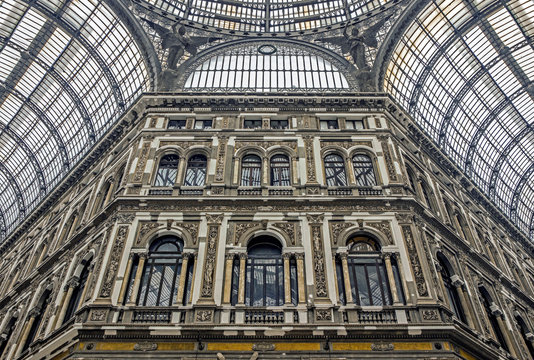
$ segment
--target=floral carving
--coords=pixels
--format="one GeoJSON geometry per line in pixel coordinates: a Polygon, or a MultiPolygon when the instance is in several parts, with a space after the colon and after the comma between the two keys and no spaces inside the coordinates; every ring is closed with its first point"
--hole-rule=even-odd
{"type": "Polygon", "coordinates": [[[219,142],[217,156],[216,169],[215,178],[215,182],[224,182],[224,165],[226,153],[227,139],[226,137],[221,137],[220,139],[219,137],[219,142]]]}
{"type": "Polygon", "coordinates": [[[411,265],[414,273],[417,289],[419,296],[427,296],[429,295],[427,286],[424,278],[423,271],[417,252],[412,232],[410,226],[402,226],[402,230],[404,238],[406,242],[408,252],[411,265]]]}
{"type": "Polygon", "coordinates": [[[383,154],[388,172],[389,177],[392,182],[396,182],[399,180],[394,165],[393,159],[390,151],[389,144],[385,141],[383,142],[382,143],[382,148],[383,154]]]}
{"type": "Polygon", "coordinates": [[[330,309],[317,309],[316,312],[316,320],[321,321],[328,321],[332,320],[332,314],[330,309]]]}
{"type": "Polygon", "coordinates": [[[106,271],[103,284],[101,289],[100,296],[101,297],[105,298],[110,296],[115,278],[123,252],[129,227],[125,225],[119,227],[116,238],[111,251],[111,255],[109,261],[106,271]]]}
{"type": "Polygon", "coordinates": [[[377,229],[380,232],[386,236],[390,244],[393,244],[393,240],[391,227],[389,221],[383,221],[379,222],[366,222],[366,225],[373,228],[377,229]]]}
{"type": "Polygon", "coordinates": [[[344,222],[340,221],[341,222],[330,222],[330,233],[333,243],[337,245],[340,234],[345,230],[354,225],[354,224],[348,222],[344,222]]]}
{"type": "Polygon", "coordinates": [[[321,225],[316,224],[311,225],[311,230],[313,253],[314,270],[315,282],[315,289],[317,297],[328,297],[325,269],[325,262],[323,246],[322,242],[321,225]]]}
{"type": "Polygon", "coordinates": [[[150,142],[144,142],[138,160],[135,171],[133,181],[135,183],[140,183],[142,179],[145,168],[148,158],[150,150],[150,142]]]}
{"type": "Polygon", "coordinates": [[[291,245],[295,246],[297,241],[296,236],[297,233],[296,228],[298,225],[294,223],[274,223],[273,226],[281,230],[287,234],[291,242],[291,245]]]}
{"type": "Polygon", "coordinates": [[[315,183],[317,182],[316,175],[315,164],[314,160],[313,137],[309,136],[306,136],[304,140],[305,150],[306,155],[307,173],[307,178],[308,182],[315,183]]]}
{"type": "Polygon", "coordinates": [[[199,322],[210,322],[212,321],[213,313],[211,310],[198,310],[196,316],[196,320],[199,322]]]}
{"type": "Polygon", "coordinates": [[[439,315],[437,311],[436,310],[424,309],[426,310],[422,310],[422,316],[423,320],[430,321],[435,321],[439,320],[439,315]]]}
{"type": "Polygon", "coordinates": [[[184,230],[188,231],[191,236],[194,245],[196,245],[197,244],[198,236],[199,223],[182,223],[178,225],[184,229],[184,230]]]}
{"type": "Polygon", "coordinates": [[[327,147],[330,146],[341,147],[345,149],[349,149],[355,146],[363,146],[372,147],[372,141],[321,141],[321,148],[327,147]]]}
{"type": "Polygon", "coordinates": [[[249,230],[254,228],[257,227],[261,226],[261,223],[255,222],[246,222],[244,223],[237,223],[235,224],[234,237],[234,245],[238,244],[243,234],[249,230]]]}
{"type": "Polygon", "coordinates": [[[136,245],[140,245],[144,242],[145,238],[145,236],[151,232],[153,230],[159,227],[160,225],[159,223],[155,222],[143,222],[145,223],[141,223],[136,240],[136,245]]]}
{"type": "Polygon", "coordinates": [[[216,259],[217,245],[219,234],[219,225],[209,225],[208,230],[207,247],[206,260],[204,270],[203,283],[202,292],[201,290],[202,297],[213,297],[213,288],[215,265],[216,259]]]}
{"type": "Polygon", "coordinates": [[[104,309],[98,310],[100,309],[96,309],[91,311],[90,320],[100,322],[105,321],[108,311],[104,309]]]}

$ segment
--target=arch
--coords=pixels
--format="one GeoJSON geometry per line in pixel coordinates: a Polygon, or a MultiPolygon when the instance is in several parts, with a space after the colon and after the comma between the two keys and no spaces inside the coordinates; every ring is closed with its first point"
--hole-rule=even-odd
{"type": "Polygon", "coordinates": [[[279,242],[282,248],[287,248],[289,243],[290,243],[283,232],[278,229],[273,227],[269,227],[268,229],[252,229],[244,233],[241,239],[246,239],[243,246],[248,248],[252,241],[257,238],[262,237],[269,237],[274,239],[279,242]]]}
{"type": "Polygon", "coordinates": [[[178,174],[178,169],[180,162],[180,156],[174,153],[167,153],[160,158],[158,164],[154,178],[154,186],[167,187],[172,186],[176,183],[178,174]]]}
{"type": "Polygon", "coordinates": [[[25,342],[22,347],[22,352],[29,347],[29,346],[35,339],[42,322],[44,314],[51,299],[53,284],[49,283],[44,289],[41,294],[34,307],[30,310],[30,316],[34,316],[34,319],[25,342]]]}
{"type": "Polygon", "coordinates": [[[328,146],[324,146],[321,150],[321,155],[323,158],[328,155],[333,154],[337,154],[343,157],[344,161],[345,160],[350,158],[349,151],[346,149],[340,146],[332,145],[326,145],[328,146]]]}
{"type": "Polygon", "coordinates": [[[496,305],[491,295],[484,285],[479,285],[479,291],[481,295],[482,304],[488,318],[490,322],[493,333],[501,347],[508,351],[509,350],[504,339],[504,336],[502,332],[498,323],[497,317],[503,315],[498,313],[495,309],[496,305]]]}
{"type": "Polygon", "coordinates": [[[64,324],[70,320],[75,314],[78,309],[84,302],[83,296],[92,270],[90,268],[93,258],[94,254],[94,250],[90,250],[84,257],[80,262],[74,272],[72,279],[75,285],[71,285],[73,289],[72,294],[67,305],[64,318],[62,323],[64,324]]]}
{"type": "MultiPolygon", "coordinates": [[[[343,57],[323,47],[312,43],[291,39],[271,39],[254,39],[253,41],[245,39],[235,40],[214,46],[187,60],[179,68],[179,76],[176,82],[176,88],[191,91],[242,92],[285,91],[289,92],[304,91],[309,92],[326,91],[341,92],[354,91],[358,89],[354,66],[343,57]],[[284,57],[294,57],[294,62],[301,58],[312,58],[320,64],[314,71],[321,74],[322,79],[315,79],[320,82],[315,84],[313,79],[299,74],[296,69],[292,69],[290,63],[272,71],[277,74],[275,87],[271,87],[271,80],[259,83],[257,79],[250,81],[248,76],[239,79],[240,83],[236,85],[236,78],[230,81],[206,83],[203,77],[211,66],[215,72],[217,59],[224,61],[225,56],[247,56],[252,59],[259,58],[275,58],[274,64],[284,63],[284,57]],[[274,47],[274,52],[270,54],[261,53],[261,46],[274,47]],[[282,86],[278,86],[278,79],[281,79],[282,86]],[[284,70],[291,69],[286,76],[284,70]],[[282,79],[279,74],[284,75],[282,79]]],[[[250,67],[251,79],[255,76],[255,65],[250,67]]],[[[313,72],[310,67],[309,72],[313,72]]],[[[231,69],[228,73],[232,73],[231,69]]]]}
{"type": "Polygon", "coordinates": [[[354,233],[346,240],[346,245],[350,252],[381,252],[381,245],[379,241],[373,236],[366,233],[361,232],[359,233],[354,233]]]}
{"type": "Polygon", "coordinates": [[[384,246],[391,245],[391,242],[386,235],[374,228],[369,227],[365,225],[363,228],[358,225],[354,225],[346,229],[340,233],[337,243],[348,247],[350,243],[354,238],[359,237],[367,237],[371,239],[377,243],[378,249],[380,249],[384,246]]]}
{"type": "Polygon", "coordinates": [[[207,172],[208,160],[207,156],[201,153],[195,153],[188,157],[183,183],[184,186],[204,186],[206,181],[207,172]]]}
{"type": "Polygon", "coordinates": [[[529,327],[520,313],[516,311],[514,314],[514,317],[518,326],[523,340],[528,350],[531,357],[534,358],[534,347],[531,340],[528,338],[533,336],[532,332],[529,327]]]}
{"type": "Polygon", "coordinates": [[[267,153],[265,149],[259,146],[253,145],[248,145],[246,146],[241,148],[235,151],[235,157],[237,158],[241,158],[241,159],[245,156],[249,154],[253,154],[258,156],[263,159],[267,156],[267,153]]]}
{"type": "Polygon", "coordinates": [[[4,325],[2,329],[0,340],[0,359],[5,354],[3,354],[8,348],[7,346],[10,341],[17,324],[18,319],[20,315],[20,310],[14,307],[11,311],[11,314],[8,320],[4,322],[4,325]],[[3,337],[5,340],[1,341],[3,337]]]}
{"type": "Polygon", "coordinates": [[[240,180],[240,186],[255,187],[260,187],[262,184],[263,166],[263,162],[261,157],[253,153],[248,153],[241,158],[240,180]]]}
{"type": "Polygon", "coordinates": [[[434,198],[435,198],[434,193],[434,192],[430,186],[425,179],[421,179],[420,182],[420,187],[422,195],[426,205],[427,205],[429,209],[435,211],[434,198]]]}
{"type": "Polygon", "coordinates": [[[446,256],[439,250],[436,255],[438,262],[440,266],[440,273],[443,287],[445,291],[445,295],[452,311],[460,321],[466,323],[466,318],[465,313],[466,309],[463,309],[459,295],[456,289],[457,284],[453,283],[453,276],[459,277],[457,276],[453,267],[446,256]]]}

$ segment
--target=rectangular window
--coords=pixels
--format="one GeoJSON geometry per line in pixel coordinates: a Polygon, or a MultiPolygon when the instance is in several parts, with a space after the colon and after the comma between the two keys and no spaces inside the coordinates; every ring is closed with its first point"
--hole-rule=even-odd
{"type": "Polygon", "coordinates": [[[186,120],[169,120],[168,125],[168,129],[185,129],[186,127],[186,120]]]}
{"type": "Polygon", "coordinates": [[[260,120],[244,120],[244,121],[243,127],[246,129],[255,129],[262,128],[262,121],[260,120]]]}
{"type": "Polygon", "coordinates": [[[289,128],[289,124],[288,120],[271,120],[270,125],[272,130],[273,129],[287,129],[289,128]]]}
{"type": "Polygon", "coordinates": [[[195,125],[195,129],[211,129],[212,127],[212,120],[196,120],[195,125]]]}
{"type": "Polygon", "coordinates": [[[353,129],[357,130],[364,129],[364,121],[362,120],[346,120],[346,129],[353,129]]]}
{"type": "Polygon", "coordinates": [[[336,120],[320,120],[320,128],[321,130],[334,129],[339,129],[338,121],[336,120]]]}

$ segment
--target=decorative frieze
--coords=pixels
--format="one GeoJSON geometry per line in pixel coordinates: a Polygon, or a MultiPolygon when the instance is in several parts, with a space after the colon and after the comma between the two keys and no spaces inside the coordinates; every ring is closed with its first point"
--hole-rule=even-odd
{"type": "Polygon", "coordinates": [[[330,147],[328,146],[340,147],[348,150],[349,149],[355,146],[366,146],[372,148],[372,141],[353,141],[350,140],[346,141],[321,141],[320,143],[321,148],[330,147]]]}
{"type": "Polygon", "coordinates": [[[365,222],[366,226],[368,226],[377,230],[381,233],[385,235],[390,245],[394,243],[393,240],[392,232],[391,228],[390,223],[389,221],[382,221],[378,222],[365,222]]]}
{"type": "Polygon", "coordinates": [[[115,241],[111,250],[111,253],[104,277],[103,283],[100,294],[100,297],[105,298],[109,297],[111,294],[115,278],[118,271],[119,266],[125,245],[126,240],[128,233],[129,227],[126,225],[124,225],[119,227],[115,241]]]}
{"type": "Polygon", "coordinates": [[[304,142],[306,158],[306,162],[307,176],[308,183],[316,183],[317,181],[315,166],[314,157],[313,141],[313,137],[311,136],[308,136],[304,137],[304,142]]]}
{"type": "Polygon", "coordinates": [[[234,232],[233,241],[234,245],[237,245],[240,241],[243,235],[244,234],[250,230],[261,226],[261,223],[257,222],[252,222],[248,221],[250,222],[244,222],[234,223],[234,232]]]}
{"type": "Polygon", "coordinates": [[[140,221],[139,223],[138,230],[135,243],[136,246],[141,246],[145,244],[147,235],[151,233],[151,232],[161,226],[160,225],[160,224],[156,222],[140,221]]]}
{"type": "Polygon", "coordinates": [[[428,288],[427,287],[422,268],[417,251],[414,239],[410,225],[401,226],[402,231],[407,248],[411,266],[414,273],[415,280],[418,293],[419,296],[425,297],[429,296],[428,288]]]}
{"type": "Polygon", "coordinates": [[[272,226],[281,230],[287,235],[290,241],[292,246],[296,246],[297,242],[301,243],[301,236],[302,236],[299,225],[297,223],[293,222],[287,222],[283,223],[276,223],[272,224],[272,226]]]}
{"type": "Polygon", "coordinates": [[[196,245],[198,240],[199,223],[197,222],[190,222],[186,223],[180,223],[177,225],[187,231],[190,235],[192,239],[193,243],[193,245],[196,245]]]}
{"type": "Polygon", "coordinates": [[[338,242],[341,234],[347,229],[353,226],[354,226],[354,224],[349,222],[341,221],[330,221],[329,224],[330,232],[330,236],[332,241],[334,245],[338,245],[338,242]]]}
{"type": "Polygon", "coordinates": [[[389,179],[393,182],[398,182],[399,180],[398,175],[395,168],[393,159],[389,145],[387,141],[383,141],[381,144],[382,146],[382,150],[386,166],[388,173],[389,179]]]}
{"type": "Polygon", "coordinates": [[[258,140],[256,141],[236,141],[235,150],[239,150],[240,148],[247,147],[258,146],[265,150],[271,147],[276,146],[284,146],[289,148],[295,151],[297,150],[297,141],[268,141],[258,140]]]}

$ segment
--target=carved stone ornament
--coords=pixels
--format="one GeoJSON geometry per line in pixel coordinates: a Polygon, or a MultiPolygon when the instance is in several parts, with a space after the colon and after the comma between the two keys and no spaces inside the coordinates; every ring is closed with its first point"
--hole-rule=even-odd
{"type": "Polygon", "coordinates": [[[274,227],[279,229],[286,233],[288,237],[290,240],[292,246],[295,246],[297,241],[297,233],[296,227],[299,225],[295,223],[274,223],[273,226],[274,227]]]}
{"type": "Polygon", "coordinates": [[[316,309],[316,320],[319,321],[328,321],[332,320],[332,314],[330,309],[316,309]]]}
{"type": "Polygon", "coordinates": [[[275,349],[275,345],[272,343],[263,342],[261,343],[257,343],[253,344],[252,349],[254,351],[274,351],[275,349]]]}
{"type": "Polygon", "coordinates": [[[206,214],[207,223],[210,224],[221,224],[224,216],[221,214],[206,214]]]}
{"type": "Polygon", "coordinates": [[[157,343],[149,342],[142,342],[140,343],[136,343],[134,346],[134,351],[141,351],[145,352],[150,351],[156,351],[158,347],[157,343]]]}
{"type": "Polygon", "coordinates": [[[374,351],[393,351],[394,349],[394,344],[390,343],[372,343],[371,346],[371,350],[374,351]]]}
{"type": "Polygon", "coordinates": [[[330,228],[330,232],[331,238],[334,244],[337,245],[341,233],[352,226],[354,226],[355,225],[349,222],[339,221],[335,221],[337,222],[330,222],[329,224],[330,228]]]}
{"type": "Polygon", "coordinates": [[[295,141],[236,141],[235,146],[235,150],[245,147],[259,146],[265,150],[271,147],[276,146],[284,146],[289,148],[295,151],[297,151],[297,142],[295,141]]]}
{"type": "Polygon", "coordinates": [[[320,214],[309,214],[311,215],[307,215],[308,222],[314,224],[318,224],[322,223],[324,219],[324,215],[320,214]]]}
{"type": "Polygon", "coordinates": [[[372,141],[321,141],[321,148],[329,147],[330,146],[341,147],[345,149],[349,149],[355,146],[366,146],[372,148],[372,141]]]}
{"type": "Polygon", "coordinates": [[[97,258],[94,269],[96,269],[90,279],[89,286],[86,292],[86,296],[85,301],[89,300],[93,293],[93,289],[95,288],[99,273],[103,266],[102,264],[104,257],[103,255],[106,249],[109,240],[111,235],[111,229],[108,229],[102,238],[102,245],[100,246],[98,254],[96,258],[97,258]]]}
{"type": "Polygon", "coordinates": [[[213,317],[213,311],[211,310],[198,310],[196,316],[196,321],[201,322],[211,322],[213,317]]]}
{"type": "Polygon", "coordinates": [[[393,244],[393,239],[391,227],[389,221],[383,221],[379,222],[366,222],[366,225],[370,227],[374,228],[386,236],[388,240],[389,244],[393,244]]]}
{"type": "Polygon", "coordinates": [[[234,233],[234,245],[237,245],[241,239],[244,233],[248,232],[247,231],[257,227],[261,227],[261,223],[257,222],[244,222],[242,223],[235,223],[234,228],[235,228],[234,233]]]}
{"type": "Polygon", "coordinates": [[[224,168],[226,155],[227,137],[220,137],[219,139],[219,143],[217,153],[216,169],[215,176],[215,182],[224,182],[224,168]]]}
{"type": "Polygon", "coordinates": [[[389,177],[392,182],[396,182],[399,180],[395,168],[392,156],[390,150],[389,145],[387,141],[384,141],[380,144],[382,144],[382,148],[383,154],[388,172],[389,177]]]}
{"type": "Polygon", "coordinates": [[[143,143],[138,159],[138,160],[134,174],[133,181],[135,183],[140,183],[142,180],[143,175],[148,158],[150,150],[151,143],[147,141],[143,143]]]}
{"type": "Polygon", "coordinates": [[[435,321],[439,320],[439,315],[437,311],[438,310],[434,310],[426,309],[421,312],[423,320],[430,321],[435,321]]]}
{"type": "Polygon", "coordinates": [[[315,164],[314,160],[313,137],[307,135],[304,139],[306,158],[307,179],[309,183],[316,183],[317,180],[316,175],[315,164]]]}
{"type": "Polygon", "coordinates": [[[104,309],[95,309],[91,311],[90,320],[93,321],[101,322],[105,321],[108,311],[104,309]]]}
{"type": "Polygon", "coordinates": [[[159,223],[155,222],[143,222],[139,224],[138,233],[136,239],[136,245],[142,245],[146,239],[144,238],[155,229],[157,229],[160,225],[159,223]]]}
{"type": "Polygon", "coordinates": [[[402,232],[406,243],[410,261],[411,266],[413,270],[417,289],[419,296],[425,296],[425,297],[429,295],[428,290],[424,276],[422,266],[421,266],[410,225],[409,226],[402,226],[402,232]]]}
{"type": "Polygon", "coordinates": [[[208,230],[207,246],[206,255],[206,261],[204,265],[203,285],[201,293],[202,297],[213,297],[213,292],[214,278],[216,258],[217,246],[219,234],[219,225],[209,225],[208,230]]]}
{"type": "Polygon", "coordinates": [[[116,238],[111,251],[111,255],[104,275],[104,279],[100,294],[100,297],[105,298],[109,297],[111,294],[115,279],[123,252],[129,228],[126,224],[119,227],[116,238]]]}
{"type": "Polygon", "coordinates": [[[198,240],[199,223],[197,222],[192,222],[188,223],[179,223],[178,226],[189,232],[193,242],[193,245],[196,245],[198,240]]]}
{"type": "Polygon", "coordinates": [[[135,214],[131,213],[117,213],[115,217],[116,221],[120,224],[131,224],[135,218],[135,214]]]}
{"type": "Polygon", "coordinates": [[[315,282],[315,289],[317,297],[328,297],[327,286],[325,268],[325,261],[321,229],[322,225],[314,224],[311,227],[312,244],[313,252],[313,258],[315,282]]]}

